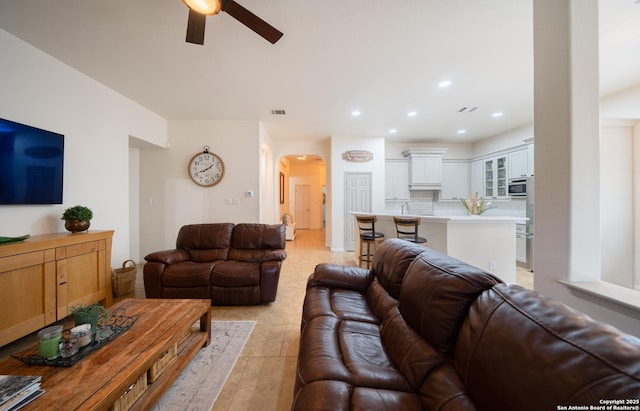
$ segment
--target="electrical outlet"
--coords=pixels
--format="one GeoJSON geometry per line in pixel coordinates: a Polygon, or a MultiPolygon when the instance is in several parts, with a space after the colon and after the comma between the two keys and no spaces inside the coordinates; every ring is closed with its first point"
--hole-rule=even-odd
{"type": "Polygon", "coordinates": [[[489,263],[489,269],[491,270],[495,270],[496,268],[496,262],[492,260],[490,260],[489,263]]]}

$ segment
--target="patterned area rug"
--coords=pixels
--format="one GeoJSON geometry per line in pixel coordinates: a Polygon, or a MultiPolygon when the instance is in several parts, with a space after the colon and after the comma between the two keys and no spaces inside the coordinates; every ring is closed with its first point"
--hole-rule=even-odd
{"type": "Polygon", "coordinates": [[[157,411],[172,411],[177,410],[210,411],[216,400],[256,324],[256,321],[212,321],[211,336],[212,340],[210,345],[201,349],[153,409],[157,411]]]}

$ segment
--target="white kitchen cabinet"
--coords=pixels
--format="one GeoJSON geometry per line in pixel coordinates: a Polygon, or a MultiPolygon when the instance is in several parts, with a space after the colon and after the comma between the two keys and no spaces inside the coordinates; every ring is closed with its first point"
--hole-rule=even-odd
{"type": "Polygon", "coordinates": [[[534,174],[534,146],[533,144],[529,144],[527,149],[527,153],[528,161],[527,159],[528,170],[527,172],[529,176],[533,176],[534,174]]]}
{"type": "Polygon", "coordinates": [[[442,159],[437,157],[412,157],[410,165],[410,181],[411,185],[423,185],[427,186],[442,185],[442,159]]]}
{"type": "Polygon", "coordinates": [[[442,200],[448,200],[466,198],[469,196],[469,164],[466,162],[452,162],[442,161],[442,186],[440,198],[442,200]]]}
{"type": "Polygon", "coordinates": [[[522,149],[509,153],[508,158],[508,173],[510,179],[527,177],[529,175],[528,158],[528,149],[522,149]]]}
{"type": "Polygon", "coordinates": [[[479,160],[471,162],[470,167],[470,194],[474,194],[477,193],[480,197],[484,193],[484,189],[483,182],[484,184],[483,175],[483,160],[479,160]]]}
{"type": "Polygon", "coordinates": [[[385,200],[407,200],[410,198],[409,185],[409,160],[386,160],[385,165],[385,200]]]}
{"type": "Polygon", "coordinates": [[[484,198],[500,199],[504,199],[508,198],[507,155],[504,155],[484,160],[484,198]]]}
{"type": "Polygon", "coordinates": [[[411,149],[403,151],[403,155],[409,158],[409,181],[410,189],[417,190],[436,190],[441,189],[442,183],[442,157],[446,149],[436,149],[427,148],[423,149],[411,149]]]}

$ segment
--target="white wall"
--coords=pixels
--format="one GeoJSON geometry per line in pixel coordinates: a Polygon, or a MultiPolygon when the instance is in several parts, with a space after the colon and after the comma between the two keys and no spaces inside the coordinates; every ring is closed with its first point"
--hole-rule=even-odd
{"type": "Polygon", "coordinates": [[[600,112],[602,117],[608,119],[639,119],[638,115],[640,112],[640,85],[612,94],[603,98],[601,102],[600,112]]]}
{"type": "Polygon", "coordinates": [[[633,190],[634,194],[633,201],[633,212],[632,219],[634,223],[634,239],[635,239],[633,248],[634,262],[634,288],[640,291],[640,110],[639,110],[637,123],[633,129],[633,156],[634,160],[633,169],[633,190]]]}
{"type": "Polygon", "coordinates": [[[601,126],[600,149],[601,166],[600,170],[601,180],[600,193],[602,257],[602,280],[626,287],[633,288],[633,276],[634,268],[633,247],[634,229],[633,218],[634,202],[632,189],[633,185],[633,129],[628,126],[601,126]]]}
{"type": "Polygon", "coordinates": [[[187,224],[222,222],[245,222],[252,223],[260,221],[261,178],[260,173],[261,152],[259,124],[255,122],[225,121],[169,121],[169,149],[142,149],[140,157],[140,195],[141,257],[154,251],[175,247],[176,236],[180,227],[187,224]],[[220,156],[225,165],[224,175],[220,183],[211,187],[201,187],[192,182],[187,172],[187,163],[197,152],[202,152],[205,145],[209,145],[209,151],[220,156]],[[250,190],[254,192],[250,199],[246,194],[250,190]]]}
{"type": "Polygon", "coordinates": [[[384,185],[378,182],[385,182],[385,138],[341,137],[331,137],[331,164],[330,173],[331,177],[327,184],[331,188],[332,196],[327,201],[333,214],[326,219],[332,228],[330,249],[338,251],[344,250],[345,244],[344,234],[345,222],[345,201],[344,197],[345,173],[350,172],[372,172],[372,212],[384,212],[385,205],[384,196],[385,192],[384,185]],[[373,160],[368,162],[350,162],[342,159],[342,153],[351,150],[367,150],[373,152],[373,160]]]}
{"type": "Polygon", "coordinates": [[[35,206],[0,206],[0,236],[34,235],[65,231],[60,216],[65,208],[78,204],[86,205],[94,211],[91,230],[115,230],[111,266],[118,267],[130,257],[129,236],[129,137],[133,136],[151,143],[164,145],[167,133],[166,120],[4,31],[0,29],[0,54],[2,58],[2,70],[0,74],[0,117],[52,131],[65,135],[65,158],[63,204],[35,206]]]}
{"type": "Polygon", "coordinates": [[[471,157],[478,157],[509,148],[514,148],[518,146],[524,146],[523,139],[534,137],[533,124],[529,124],[497,135],[474,143],[472,149],[473,153],[471,157]]]}
{"type": "Polygon", "coordinates": [[[140,149],[136,147],[130,147],[129,152],[129,237],[130,241],[129,248],[129,258],[136,262],[141,262],[140,249],[140,223],[139,218],[140,214],[139,203],[139,194],[140,190],[139,181],[140,149]]]}
{"type": "MultiPolygon", "coordinates": [[[[279,220],[277,203],[278,205],[279,189],[277,180],[278,176],[277,172],[276,161],[274,157],[272,147],[274,143],[271,137],[266,130],[263,124],[259,122],[259,137],[261,150],[260,171],[260,194],[259,199],[260,223],[272,224],[277,223],[279,220]]],[[[254,197],[259,193],[253,193],[254,197]]]]}

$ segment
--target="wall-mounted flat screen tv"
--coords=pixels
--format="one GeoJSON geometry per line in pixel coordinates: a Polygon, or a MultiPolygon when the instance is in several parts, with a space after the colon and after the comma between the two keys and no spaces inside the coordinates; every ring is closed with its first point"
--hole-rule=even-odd
{"type": "Polygon", "coordinates": [[[64,135],[21,124],[0,118],[0,204],[62,204],[63,195],[64,135]]]}

